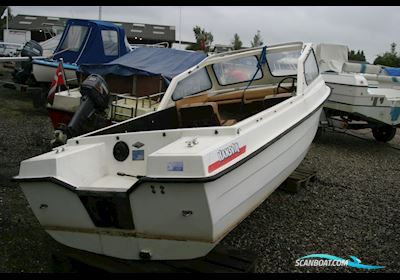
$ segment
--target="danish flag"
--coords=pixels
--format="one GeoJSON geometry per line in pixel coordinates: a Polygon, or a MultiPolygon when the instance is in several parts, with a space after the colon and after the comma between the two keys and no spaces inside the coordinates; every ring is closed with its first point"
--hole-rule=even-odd
{"type": "Polygon", "coordinates": [[[63,64],[61,60],[56,70],[56,72],[49,91],[47,98],[48,102],[52,105],[53,105],[55,95],[57,88],[63,85],[66,85],[66,81],[64,73],[63,64]]]}

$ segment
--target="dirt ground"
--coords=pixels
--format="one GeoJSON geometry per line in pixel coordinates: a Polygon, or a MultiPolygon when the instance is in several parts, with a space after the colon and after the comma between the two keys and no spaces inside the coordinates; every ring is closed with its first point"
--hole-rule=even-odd
{"type": "MultiPolygon", "coordinates": [[[[222,243],[230,246],[251,250],[258,256],[257,272],[368,272],[365,270],[353,268],[313,267],[295,267],[295,260],[308,254],[319,253],[330,254],[346,259],[355,256],[365,264],[386,266],[375,272],[400,272],[400,212],[399,208],[400,194],[400,133],[391,142],[384,144],[375,142],[369,131],[362,131],[352,136],[348,134],[327,131],[315,140],[301,166],[317,171],[317,180],[296,194],[277,190],[259,207],[224,239],[222,243]]],[[[23,93],[0,86],[0,272],[55,272],[51,256],[52,251],[60,250],[58,244],[44,232],[30,208],[18,184],[11,181],[12,177],[18,174],[20,161],[49,151],[53,130],[45,110],[33,109],[32,100],[28,93],[23,93]]]]}

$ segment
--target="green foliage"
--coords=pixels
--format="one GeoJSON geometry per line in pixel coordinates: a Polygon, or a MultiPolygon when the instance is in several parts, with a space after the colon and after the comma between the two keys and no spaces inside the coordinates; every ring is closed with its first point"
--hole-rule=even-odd
{"type": "Polygon", "coordinates": [[[195,35],[196,43],[189,46],[185,49],[192,50],[201,50],[205,52],[208,52],[212,42],[213,42],[213,36],[211,32],[207,32],[199,26],[195,26],[193,29],[194,35],[195,35]]]}
{"type": "Polygon", "coordinates": [[[357,52],[356,52],[353,50],[351,50],[348,54],[348,58],[349,60],[360,61],[365,62],[366,60],[363,50],[357,50],[357,52]]]}
{"type": "Polygon", "coordinates": [[[376,59],[374,60],[373,64],[378,65],[382,65],[392,67],[400,67],[400,58],[397,54],[396,49],[396,44],[394,43],[391,44],[390,52],[386,52],[382,55],[378,55],[376,59]]]}
{"type": "Polygon", "coordinates": [[[261,37],[260,32],[258,29],[257,32],[254,37],[252,43],[251,41],[251,46],[254,47],[262,46],[264,44],[261,37]]]}
{"type": "Polygon", "coordinates": [[[243,44],[241,40],[240,39],[239,35],[236,33],[235,32],[234,37],[231,43],[233,47],[234,51],[235,50],[241,49],[243,44]]]}

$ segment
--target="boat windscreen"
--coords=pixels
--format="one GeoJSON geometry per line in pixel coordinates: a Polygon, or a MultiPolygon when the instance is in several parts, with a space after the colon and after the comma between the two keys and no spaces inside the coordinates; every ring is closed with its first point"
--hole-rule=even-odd
{"type": "Polygon", "coordinates": [[[175,101],[191,95],[192,95],[211,89],[212,85],[210,78],[205,68],[198,69],[199,70],[187,77],[178,82],[176,87],[172,95],[172,99],[175,101]]]}
{"type": "Polygon", "coordinates": [[[301,54],[301,50],[299,49],[297,50],[292,50],[277,52],[267,52],[266,56],[268,65],[273,76],[280,76],[297,75],[297,65],[298,59],[301,54]]]}
{"type": "Polygon", "coordinates": [[[118,51],[118,34],[116,30],[101,30],[101,34],[103,43],[104,50],[104,54],[110,56],[115,56],[119,54],[118,51]]]}
{"type": "Polygon", "coordinates": [[[257,71],[258,61],[256,56],[251,56],[247,57],[238,58],[224,62],[216,63],[212,65],[213,70],[220,85],[226,85],[250,81],[255,74],[254,80],[261,79],[263,76],[262,71],[257,71]]]}
{"type": "Polygon", "coordinates": [[[63,50],[67,49],[70,51],[75,51],[75,52],[79,51],[83,43],[87,33],[89,29],[90,28],[86,26],[74,25],[69,27],[68,33],[62,45],[61,49],[63,50]]]}

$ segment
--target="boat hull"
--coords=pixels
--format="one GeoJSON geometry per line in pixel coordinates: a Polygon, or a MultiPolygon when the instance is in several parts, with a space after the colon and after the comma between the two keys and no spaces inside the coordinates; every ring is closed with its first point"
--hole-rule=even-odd
{"type": "Polygon", "coordinates": [[[144,254],[149,254],[152,260],[167,259],[191,259],[206,255],[225,236],[265,200],[296,168],[305,156],[317,130],[321,107],[310,116],[270,142],[266,147],[240,165],[224,175],[214,180],[191,180],[176,182],[143,182],[132,191],[118,193],[129,200],[130,210],[135,228],[128,229],[107,228],[96,226],[82,201],[82,194],[70,189],[59,183],[42,180],[30,182],[21,182],[21,186],[37,218],[47,232],[57,241],[67,246],[122,259],[142,259],[144,254]]]}
{"type": "MultiPolygon", "coordinates": [[[[32,62],[32,73],[36,81],[42,83],[51,83],[54,79],[55,74],[58,64],[54,65],[46,64],[40,64],[32,62]]],[[[67,80],[69,85],[78,85],[77,75],[76,74],[76,70],[72,69],[64,68],[65,74],[67,80]]]]}
{"type": "Polygon", "coordinates": [[[379,89],[382,94],[373,94],[375,89],[369,88],[366,79],[364,84],[360,84],[355,80],[345,83],[339,75],[324,74],[323,76],[327,85],[331,87],[332,91],[330,98],[326,101],[325,108],[331,109],[356,115],[367,122],[384,124],[396,126],[400,124],[400,91],[393,89],[386,89],[386,92],[395,92],[394,94],[398,95],[399,99],[386,97],[384,89],[379,89]]]}

